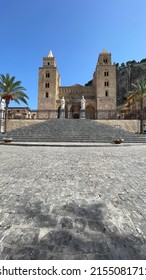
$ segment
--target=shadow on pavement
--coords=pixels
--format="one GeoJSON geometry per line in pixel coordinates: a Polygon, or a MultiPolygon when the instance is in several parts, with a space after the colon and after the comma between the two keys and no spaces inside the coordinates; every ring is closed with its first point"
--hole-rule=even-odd
{"type": "Polygon", "coordinates": [[[101,259],[108,260],[131,259],[146,259],[146,255],[145,251],[144,242],[139,236],[127,235],[122,236],[116,226],[111,229],[108,222],[105,218],[105,205],[100,203],[87,205],[84,204],[78,205],[74,202],[60,206],[51,210],[43,208],[41,201],[32,205],[23,206],[17,210],[20,215],[25,215],[25,218],[28,223],[28,227],[24,227],[18,228],[18,227],[4,238],[3,245],[2,259],[54,259],[58,260],[71,259],[92,259],[96,260],[101,259]]]}

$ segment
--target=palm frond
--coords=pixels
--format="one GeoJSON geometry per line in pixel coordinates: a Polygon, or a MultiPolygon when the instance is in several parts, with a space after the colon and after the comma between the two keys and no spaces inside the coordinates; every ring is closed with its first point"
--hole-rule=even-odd
{"type": "Polygon", "coordinates": [[[143,95],[143,93],[146,93],[146,81],[144,80],[140,81],[142,82],[138,82],[135,84],[131,83],[133,84],[131,84],[134,89],[134,91],[135,91],[140,94],[143,95]]]}
{"type": "Polygon", "coordinates": [[[11,100],[12,98],[16,103],[20,104],[19,100],[28,105],[26,99],[29,99],[28,95],[23,91],[27,90],[22,86],[21,85],[21,81],[15,81],[15,76],[9,77],[11,76],[7,73],[6,75],[2,74],[0,74],[0,97],[3,98],[5,97],[6,103],[7,103],[10,96],[11,96],[11,100]],[[7,97],[8,94],[8,99],[7,97]]]}
{"type": "MultiPolygon", "coordinates": [[[[20,96],[19,95],[19,100],[20,100],[27,105],[28,105],[28,104],[24,97],[20,96]]],[[[18,100],[18,99],[17,98],[17,100],[18,100]]]]}
{"type": "Polygon", "coordinates": [[[19,100],[14,96],[12,96],[12,100],[16,102],[18,104],[20,104],[19,100]]]}

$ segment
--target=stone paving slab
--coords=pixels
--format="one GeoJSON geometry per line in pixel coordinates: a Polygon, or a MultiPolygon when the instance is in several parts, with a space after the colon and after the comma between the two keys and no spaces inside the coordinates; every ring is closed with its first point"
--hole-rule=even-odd
{"type": "Polygon", "coordinates": [[[46,259],[121,259],[146,259],[146,145],[116,147],[112,146],[108,147],[36,147],[28,147],[1,145],[0,148],[0,259],[46,259]]]}

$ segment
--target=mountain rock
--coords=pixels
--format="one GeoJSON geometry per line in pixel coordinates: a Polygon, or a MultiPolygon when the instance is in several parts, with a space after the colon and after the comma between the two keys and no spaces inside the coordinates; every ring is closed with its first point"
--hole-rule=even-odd
{"type": "MultiPolygon", "coordinates": [[[[119,105],[123,104],[126,99],[126,97],[125,96],[128,91],[132,91],[133,90],[132,86],[132,82],[134,85],[137,81],[146,80],[146,62],[142,62],[138,63],[136,61],[130,62],[125,63],[127,64],[122,63],[120,67],[117,63],[117,72],[116,70],[117,76],[117,105],[119,105]]],[[[145,59],[141,60],[144,61],[145,61],[145,59]]]]}

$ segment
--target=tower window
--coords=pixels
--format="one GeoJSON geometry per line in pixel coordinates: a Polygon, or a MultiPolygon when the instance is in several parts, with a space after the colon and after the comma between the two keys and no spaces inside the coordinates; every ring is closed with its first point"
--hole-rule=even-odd
{"type": "Polygon", "coordinates": [[[48,71],[46,74],[46,78],[49,78],[50,77],[50,73],[48,71]]]}
{"type": "Polygon", "coordinates": [[[104,84],[104,86],[109,86],[109,81],[105,81],[104,84]]]}
{"type": "Polygon", "coordinates": [[[50,97],[49,96],[49,93],[47,91],[46,93],[46,98],[50,97]]]}
{"type": "Polygon", "coordinates": [[[107,59],[103,59],[103,63],[107,64],[108,62],[108,60],[107,59]]]}
{"type": "Polygon", "coordinates": [[[47,88],[49,88],[49,83],[46,83],[45,86],[47,88]]]}
{"type": "Polygon", "coordinates": [[[109,93],[106,89],[105,94],[106,97],[109,96],[109,93]]]}
{"type": "Polygon", "coordinates": [[[109,72],[107,71],[105,71],[104,74],[104,76],[109,76],[109,72]]]}
{"type": "Polygon", "coordinates": [[[50,65],[50,62],[48,62],[48,65],[50,65]]]}

